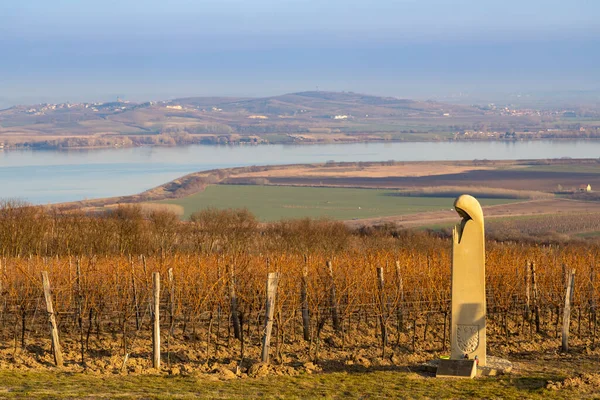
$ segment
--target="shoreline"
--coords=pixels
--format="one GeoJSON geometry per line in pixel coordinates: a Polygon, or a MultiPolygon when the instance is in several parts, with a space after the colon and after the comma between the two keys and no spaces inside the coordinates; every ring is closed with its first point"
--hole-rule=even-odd
{"type": "MultiPolygon", "coordinates": [[[[77,146],[35,146],[31,144],[19,145],[4,145],[0,150],[8,152],[15,151],[55,151],[86,150],[126,149],[137,148],[184,148],[192,146],[224,147],[267,146],[273,145],[284,146],[302,146],[325,145],[348,144],[393,143],[430,143],[453,142],[479,143],[486,142],[512,143],[521,142],[543,142],[548,141],[567,142],[571,141],[576,142],[593,142],[600,141],[600,137],[542,137],[520,138],[500,138],[496,137],[486,138],[435,138],[427,139],[421,137],[415,140],[405,139],[377,139],[371,138],[364,140],[345,140],[341,139],[305,141],[281,142],[263,142],[259,143],[251,142],[207,143],[197,142],[199,143],[169,144],[141,144],[119,145],[77,146]]],[[[74,138],[68,136],[63,139],[74,138]]]]}
{"type": "MultiPolygon", "coordinates": [[[[443,166],[450,167],[466,167],[474,169],[538,166],[573,165],[598,165],[600,160],[593,158],[555,158],[553,159],[492,160],[427,161],[388,161],[366,162],[336,162],[250,166],[204,170],[190,173],[144,191],[137,194],[57,203],[45,205],[52,208],[66,209],[113,206],[119,204],[130,204],[183,198],[202,191],[209,185],[226,184],[261,185],[265,181],[260,181],[261,177],[255,177],[251,175],[256,174],[297,169],[314,169],[355,168],[351,171],[357,172],[367,167],[383,167],[398,166],[405,167],[416,166],[421,167],[432,166],[438,169],[443,166]],[[236,177],[244,176],[241,181],[235,182],[236,177]]],[[[295,185],[277,184],[273,182],[267,182],[268,186],[297,186],[295,185]]],[[[368,189],[372,187],[356,184],[350,187],[368,189]]],[[[327,185],[307,185],[314,187],[331,187],[327,185]]]]}

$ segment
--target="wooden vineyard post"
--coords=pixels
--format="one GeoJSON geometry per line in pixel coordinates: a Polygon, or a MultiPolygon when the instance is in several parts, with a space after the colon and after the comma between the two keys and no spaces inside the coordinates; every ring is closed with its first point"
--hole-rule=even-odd
{"type": "Polygon", "coordinates": [[[265,318],[265,323],[262,347],[262,362],[268,363],[269,359],[270,341],[272,332],[276,295],[279,277],[279,273],[269,273],[268,276],[266,293],[267,297],[266,301],[265,318]]]}
{"type": "Polygon", "coordinates": [[[567,353],[569,349],[568,345],[569,333],[570,321],[571,303],[572,303],[574,287],[575,269],[573,269],[569,275],[566,290],[564,311],[563,314],[562,341],[562,351],[567,353]]]}
{"type": "Polygon", "coordinates": [[[595,290],[595,264],[590,265],[589,290],[589,308],[590,312],[589,319],[589,330],[592,336],[592,347],[595,347],[596,332],[597,318],[595,290]]]}
{"type": "Polygon", "coordinates": [[[403,330],[403,306],[404,298],[403,281],[401,272],[400,261],[396,260],[395,264],[396,280],[396,289],[398,292],[396,296],[396,308],[397,330],[397,340],[396,345],[398,346],[400,343],[400,334],[403,330]]]}
{"type": "MultiPolygon", "coordinates": [[[[2,258],[0,258],[0,303],[2,303],[3,286],[2,283],[2,264],[3,266],[2,258]]],[[[1,310],[0,308],[0,327],[3,327],[4,312],[4,308],[3,306],[1,310]]]]}
{"type": "Polygon", "coordinates": [[[236,287],[234,266],[229,264],[225,267],[229,270],[229,283],[230,305],[230,310],[232,319],[232,323],[234,331],[234,337],[239,340],[241,340],[241,330],[237,302],[236,287]]]}
{"type": "Polygon", "coordinates": [[[381,267],[377,267],[377,276],[379,296],[380,311],[380,315],[379,315],[381,331],[382,347],[382,358],[386,357],[385,356],[385,352],[387,344],[387,338],[386,315],[386,301],[384,289],[384,269],[381,267]]]}
{"type": "Polygon", "coordinates": [[[540,333],[540,327],[539,304],[539,300],[536,275],[535,264],[536,263],[532,262],[530,264],[531,277],[531,281],[533,292],[533,299],[534,313],[536,329],[536,333],[540,333]]]}
{"type": "Polygon", "coordinates": [[[129,259],[131,271],[131,279],[133,296],[133,300],[135,308],[136,331],[140,331],[140,311],[138,302],[138,298],[136,282],[135,277],[135,267],[131,255],[129,255],[129,259]]]}
{"type": "Polygon", "coordinates": [[[169,268],[167,272],[169,295],[169,332],[167,338],[167,360],[169,368],[171,364],[170,353],[170,349],[171,339],[174,334],[174,325],[175,321],[174,317],[175,313],[175,288],[174,283],[173,268],[169,268]]]}
{"type": "Polygon", "coordinates": [[[529,264],[530,263],[526,262],[525,281],[525,316],[524,316],[527,321],[531,320],[530,319],[531,308],[530,307],[530,293],[531,279],[531,275],[529,269],[529,264]]]}
{"type": "MultiPolygon", "coordinates": [[[[5,290],[3,285],[2,282],[2,276],[6,276],[7,261],[6,258],[0,258],[0,300],[2,300],[3,291],[5,290]]],[[[6,307],[6,301],[5,299],[2,303],[2,309],[0,309],[0,327],[4,326],[4,318],[6,307]]],[[[8,289],[8,285],[6,285],[6,289],[8,289]]]]}
{"type": "MultiPolygon", "coordinates": [[[[217,308],[216,313],[217,317],[216,332],[215,347],[215,351],[218,351],[219,348],[220,334],[221,312],[222,313],[221,305],[221,301],[217,301],[217,308]]],[[[218,289],[217,292],[220,297],[222,288],[221,289],[222,280],[221,271],[221,267],[220,263],[221,257],[217,258],[217,279],[218,289]]]]}
{"type": "Polygon", "coordinates": [[[152,276],[153,278],[153,333],[152,337],[153,351],[153,368],[160,369],[161,356],[160,353],[160,272],[154,272],[152,276]]]}
{"type": "Polygon", "coordinates": [[[169,295],[169,336],[173,336],[174,331],[175,317],[175,288],[174,281],[173,268],[169,268],[168,271],[169,295]]]}
{"type": "Polygon", "coordinates": [[[331,312],[332,316],[333,328],[335,332],[340,332],[340,325],[339,312],[336,295],[336,288],[333,273],[332,261],[328,260],[327,259],[326,264],[327,270],[330,282],[330,302],[331,312]]]}
{"type": "Polygon", "coordinates": [[[85,351],[83,335],[83,318],[82,314],[83,310],[83,306],[81,277],[81,266],[80,260],[78,257],[76,260],[76,274],[77,296],[77,319],[80,336],[81,363],[85,366],[85,351]]]}
{"type": "Polygon", "coordinates": [[[304,258],[304,262],[302,273],[301,288],[301,309],[303,325],[303,336],[305,341],[310,341],[310,320],[308,304],[308,271],[307,258],[305,254],[304,258]]]}
{"type": "Polygon", "coordinates": [[[43,287],[46,306],[47,311],[49,319],[51,337],[52,347],[55,364],[58,368],[63,366],[63,358],[59,340],[59,337],[56,320],[53,308],[52,296],[51,293],[50,284],[47,271],[43,271],[42,274],[43,287]]]}

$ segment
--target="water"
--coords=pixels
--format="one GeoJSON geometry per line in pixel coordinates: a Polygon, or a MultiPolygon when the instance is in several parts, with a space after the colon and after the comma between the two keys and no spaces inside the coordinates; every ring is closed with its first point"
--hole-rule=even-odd
{"type": "Polygon", "coordinates": [[[325,162],[330,160],[339,161],[420,161],[443,160],[504,159],[536,159],[570,157],[575,158],[600,158],[600,141],[539,141],[519,142],[451,142],[369,143],[306,145],[219,146],[151,147],[116,149],[53,151],[0,151],[0,198],[16,198],[39,204],[135,194],[195,171],[239,166],[325,162]]]}

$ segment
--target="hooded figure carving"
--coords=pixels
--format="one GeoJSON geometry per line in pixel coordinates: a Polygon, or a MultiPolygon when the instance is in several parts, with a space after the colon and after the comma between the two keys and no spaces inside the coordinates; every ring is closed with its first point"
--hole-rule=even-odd
{"type": "Polygon", "coordinates": [[[469,195],[461,195],[455,201],[454,208],[462,219],[453,231],[452,271],[452,290],[451,359],[463,359],[466,355],[470,359],[477,358],[480,366],[486,366],[486,314],[485,281],[485,248],[483,212],[479,203],[475,198],[469,195]]]}

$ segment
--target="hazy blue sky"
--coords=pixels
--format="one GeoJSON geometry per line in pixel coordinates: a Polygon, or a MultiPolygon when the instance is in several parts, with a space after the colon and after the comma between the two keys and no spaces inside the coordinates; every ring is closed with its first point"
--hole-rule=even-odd
{"type": "Polygon", "coordinates": [[[600,0],[564,0],[394,0],[261,0],[253,1],[231,0],[111,0],[93,1],[71,0],[0,0],[0,107],[19,103],[105,99],[120,96],[136,100],[195,95],[230,95],[259,96],[320,88],[324,90],[348,90],[404,97],[430,97],[454,95],[463,92],[474,94],[506,92],[600,89],[600,0]]]}

